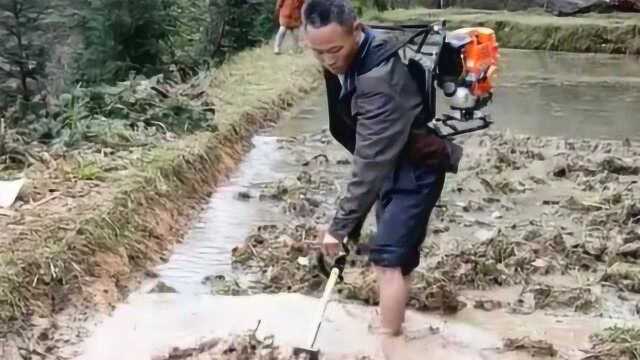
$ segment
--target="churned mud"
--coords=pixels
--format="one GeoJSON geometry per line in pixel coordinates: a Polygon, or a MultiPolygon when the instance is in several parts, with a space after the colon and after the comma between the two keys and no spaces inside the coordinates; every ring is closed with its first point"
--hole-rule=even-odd
{"type": "MultiPolygon", "coordinates": [[[[614,287],[620,291],[637,292],[638,280],[634,265],[638,263],[640,243],[640,206],[638,202],[638,148],[629,143],[586,141],[575,142],[544,138],[513,136],[502,133],[488,133],[469,139],[465,144],[466,155],[463,171],[449,178],[442,199],[435,212],[429,240],[425,244],[423,263],[413,279],[423,292],[431,292],[440,285],[461,289],[487,289],[497,286],[528,285],[521,295],[534,294],[536,308],[556,307],[564,303],[586,312],[597,308],[596,294],[589,288],[562,288],[541,284],[547,275],[585,277],[581,284],[614,287]],[[581,304],[571,304],[573,299],[581,300],[581,304]]],[[[312,293],[323,285],[319,274],[313,271],[317,266],[317,226],[325,224],[333,213],[329,212],[341,185],[339,180],[323,175],[324,167],[343,168],[345,176],[350,168],[341,160],[317,155],[302,164],[297,175],[269,184],[256,196],[279,207],[291,219],[287,223],[259,226],[249,235],[245,245],[235,248],[232,253],[237,268],[257,276],[244,291],[277,292],[287,291],[312,293]]],[[[357,275],[349,282],[350,274],[366,267],[366,256],[355,255],[351,259],[341,291],[346,297],[375,303],[366,284],[373,279],[357,275]]],[[[374,228],[366,228],[361,240],[364,244],[374,228]]],[[[419,309],[425,306],[415,295],[413,305],[419,309]]]]}
{"type": "MultiPolygon", "coordinates": [[[[441,314],[494,312],[514,321],[528,321],[528,316],[542,314],[558,324],[573,319],[596,323],[604,319],[635,323],[640,319],[639,284],[640,210],[638,177],[640,173],[639,148],[630,142],[576,141],[513,135],[502,132],[477,135],[464,140],[466,154],[462,171],[447,180],[447,187],[435,212],[423,253],[423,262],[414,275],[410,306],[415,310],[437,311],[441,314]]],[[[239,194],[239,199],[253,197],[271,203],[288,216],[289,222],[257,226],[246,239],[246,243],[233,249],[232,254],[236,277],[231,279],[221,276],[209,280],[215,294],[241,295],[294,292],[317,296],[322,291],[325,279],[319,270],[317,227],[330,219],[332,206],[349,170],[347,159],[324,154],[309,154],[296,174],[273,183],[264,184],[259,192],[239,194]],[[343,177],[328,176],[327,172],[343,169],[343,177]]],[[[374,235],[372,226],[364,228],[360,246],[353,245],[344,280],[336,289],[339,299],[370,305],[377,305],[376,284],[365,255],[367,238],[374,235]]],[[[503,337],[502,351],[518,351],[535,357],[564,355],[576,359],[579,353],[598,355],[598,350],[587,350],[586,344],[564,344],[560,351],[551,337],[535,336],[523,329],[519,337],[503,337]]],[[[281,142],[293,153],[305,153],[296,146],[330,142],[326,131],[281,142]]],[[[584,332],[583,341],[595,330],[578,321],[564,330],[584,332]]]]}

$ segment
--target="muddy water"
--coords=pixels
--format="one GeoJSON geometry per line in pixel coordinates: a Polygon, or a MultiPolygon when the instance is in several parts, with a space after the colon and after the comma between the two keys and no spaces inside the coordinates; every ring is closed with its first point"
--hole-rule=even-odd
{"type": "Polygon", "coordinates": [[[208,287],[202,285],[201,282],[207,275],[227,273],[229,269],[231,248],[248,235],[249,227],[253,224],[267,223],[283,221],[283,217],[264,202],[251,200],[245,201],[237,201],[236,196],[239,192],[250,189],[252,183],[260,183],[273,180],[277,172],[281,171],[283,154],[276,151],[277,147],[276,137],[259,136],[254,139],[255,150],[250,153],[239,169],[224,186],[220,187],[213,196],[209,204],[185,239],[183,244],[178,245],[167,263],[158,267],[157,272],[160,279],[181,293],[208,293],[208,287]]]}
{"type": "MultiPolygon", "coordinates": [[[[230,265],[232,248],[243,242],[252,226],[286,221],[285,215],[270,203],[262,201],[254,197],[264,184],[271,183],[299,171],[300,164],[309,155],[326,152],[324,148],[306,149],[297,154],[292,154],[281,148],[280,143],[284,138],[317,131],[323,124],[319,119],[325,117],[326,107],[317,106],[317,96],[304,102],[284,118],[279,126],[271,131],[254,137],[253,142],[254,148],[249,153],[238,169],[225,184],[217,189],[209,204],[183,242],[176,247],[168,262],[155,269],[160,279],[181,293],[210,293],[210,287],[201,283],[204,278],[211,275],[228,275],[231,270],[230,265]],[[241,192],[248,193],[252,198],[239,200],[237,195],[241,192]]],[[[333,151],[337,153],[341,150],[335,147],[333,151]]]]}
{"type": "Polygon", "coordinates": [[[502,52],[500,67],[494,99],[489,111],[495,121],[495,129],[510,129],[514,132],[543,136],[554,136],[578,138],[622,139],[627,137],[640,141],[640,59],[636,57],[625,57],[597,54],[551,53],[536,51],[523,51],[510,50],[502,52]]]}
{"type": "MultiPolygon", "coordinates": [[[[299,173],[301,162],[319,153],[328,153],[332,159],[346,157],[344,152],[334,144],[326,146],[282,147],[289,137],[317,132],[326,126],[326,106],[321,93],[310,96],[283,119],[278,127],[254,138],[254,147],[240,167],[216,192],[185,240],[175,248],[168,262],[154,269],[159,278],[148,280],[109,316],[98,323],[91,336],[81,348],[80,359],[147,359],[154,355],[165,353],[174,346],[189,346],[214,336],[221,336],[253,329],[261,319],[260,334],[275,334],[278,342],[290,345],[303,345],[309,330],[309,322],[315,315],[316,299],[295,295],[236,297],[214,296],[203,280],[212,275],[231,276],[230,253],[232,248],[242,243],[253,225],[289,221],[273,204],[255,198],[237,199],[239,191],[255,196],[262,185],[299,173]],[[178,294],[148,293],[160,281],[174,288],[178,294]]],[[[503,55],[503,67],[495,103],[490,107],[497,128],[508,128],[514,132],[541,135],[619,139],[626,137],[640,140],[640,121],[632,116],[640,111],[640,67],[637,60],[599,55],[547,54],[536,52],[507,51],[503,55]]],[[[487,313],[468,307],[453,318],[411,313],[408,326],[416,338],[408,344],[413,354],[424,354],[427,350],[437,358],[460,359],[529,359],[525,354],[501,354],[496,351],[502,337],[528,335],[552,341],[566,358],[580,358],[579,348],[587,346],[588,335],[619,320],[573,316],[565,318],[538,313],[525,317],[512,316],[504,311],[487,313]]],[[[334,354],[357,352],[378,355],[375,337],[366,330],[375,310],[354,305],[332,303],[318,345],[323,349],[334,354]]],[[[510,302],[517,297],[518,289],[500,289],[510,302]]],[[[469,298],[484,297],[485,293],[468,293],[469,298]]]]}
{"type": "MultiPolygon", "coordinates": [[[[184,294],[134,294],[128,301],[117,309],[111,318],[105,321],[87,344],[89,351],[81,358],[92,359],[148,359],[153,355],[166,354],[174,345],[183,348],[191,347],[211,338],[244,333],[257,327],[259,320],[258,337],[276,334],[278,343],[287,346],[305,345],[311,328],[310,321],[316,316],[317,300],[297,294],[263,295],[236,297],[214,296],[195,296],[184,294]]],[[[435,359],[471,360],[480,359],[531,359],[528,355],[521,353],[501,353],[499,349],[503,337],[531,336],[552,341],[562,355],[570,359],[580,359],[580,353],[575,346],[588,347],[588,337],[592,332],[617,322],[613,320],[601,320],[574,318],[560,319],[542,314],[536,314],[523,318],[470,310],[466,310],[453,317],[442,317],[437,315],[412,312],[408,314],[406,328],[407,337],[406,346],[413,356],[402,360],[426,358],[420,356],[428,352],[435,359]]],[[[333,302],[328,307],[317,345],[332,358],[345,354],[364,354],[379,358],[377,338],[369,329],[369,323],[374,316],[374,309],[356,305],[333,302]]]]}

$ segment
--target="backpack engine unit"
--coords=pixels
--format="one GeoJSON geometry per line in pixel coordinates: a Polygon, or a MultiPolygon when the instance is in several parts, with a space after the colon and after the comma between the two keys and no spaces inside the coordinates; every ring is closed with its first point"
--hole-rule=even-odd
{"type": "Polygon", "coordinates": [[[428,121],[430,126],[443,137],[450,137],[488,128],[492,122],[487,114],[480,111],[490,103],[493,97],[493,83],[497,70],[499,56],[499,50],[494,31],[485,27],[477,27],[463,28],[448,32],[445,27],[445,21],[431,25],[370,26],[374,30],[388,32],[400,38],[397,50],[421,88],[425,102],[429,107],[428,121]],[[453,113],[436,114],[436,86],[440,88],[453,113]]]}

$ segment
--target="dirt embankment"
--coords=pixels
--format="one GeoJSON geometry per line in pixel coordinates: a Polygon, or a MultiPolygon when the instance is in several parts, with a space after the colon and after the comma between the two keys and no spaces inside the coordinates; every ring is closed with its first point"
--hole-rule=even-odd
{"type": "Polygon", "coordinates": [[[484,26],[494,29],[500,46],[504,48],[582,52],[628,54],[640,55],[640,17],[636,14],[591,14],[572,17],[555,17],[542,11],[530,11],[514,12],[462,9],[433,10],[421,9],[399,10],[370,15],[369,20],[373,23],[389,23],[393,24],[410,23],[429,23],[444,19],[449,29],[472,26],[484,26]]]}
{"type": "Polygon", "coordinates": [[[273,55],[267,46],[240,54],[211,74],[211,83],[206,94],[216,106],[215,130],[198,132],[184,136],[164,136],[162,141],[121,149],[93,145],[88,150],[48,157],[27,170],[28,184],[13,207],[0,213],[1,245],[0,260],[0,335],[18,331],[17,341],[26,341],[30,320],[55,314],[71,305],[85,305],[108,309],[123,298],[136,275],[148,265],[162,260],[171,246],[180,239],[190,217],[248,149],[253,132],[276,122],[280,113],[317,86],[319,70],[314,60],[307,56],[273,55]]]}

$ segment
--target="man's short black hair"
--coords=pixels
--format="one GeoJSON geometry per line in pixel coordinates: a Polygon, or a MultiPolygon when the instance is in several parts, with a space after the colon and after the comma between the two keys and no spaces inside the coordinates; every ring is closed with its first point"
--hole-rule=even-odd
{"type": "Polygon", "coordinates": [[[353,6],[349,0],[307,0],[303,10],[304,27],[310,26],[314,28],[320,28],[328,25],[334,23],[346,28],[351,28],[358,18],[353,7],[353,6]]]}

